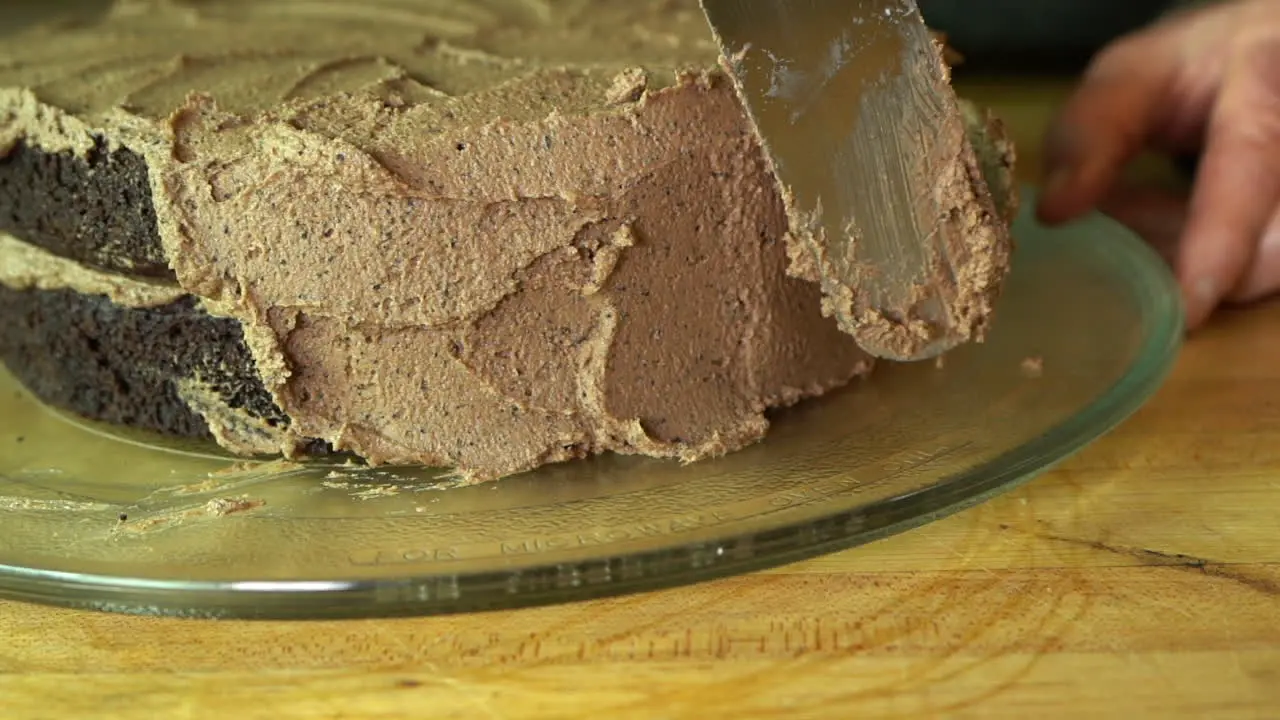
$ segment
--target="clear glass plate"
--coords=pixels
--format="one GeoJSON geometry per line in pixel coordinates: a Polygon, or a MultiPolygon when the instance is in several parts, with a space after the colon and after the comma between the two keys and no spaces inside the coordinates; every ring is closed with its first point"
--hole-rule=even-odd
{"type": "Polygon", "coordinates": [[[668,586],[764,568],[863,543],[953,513],[1021,483],[1111,429],[1138,408],[1162,382],[1181,344],[1182,316],[1173,280],[1157,256],[1120,226],[1099,216],[1055,232],[1036,226],[1025,211],[1018,224],[1016,265],[990,341],[952,353],[943,365],[882,366],[870,381],[779,414],[768,441],[718,461],[682,466],[668,461],[615,457],[561,465],[491,484],[451,489],[438,470],[238,461],[219,456],[213,446],[187,446],[89,425],[43,408],[0,374],[0,597],[125,612],[194,616],[290,618],[438,613],[554,602],[668,586]]]}

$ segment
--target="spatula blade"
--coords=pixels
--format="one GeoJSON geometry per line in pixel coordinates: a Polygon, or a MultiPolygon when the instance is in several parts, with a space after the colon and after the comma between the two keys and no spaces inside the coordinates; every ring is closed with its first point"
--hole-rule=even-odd
{"type": "Polygon", "coordinates": [[[792,228],[813,262],[812,270],[823,286],[825,307],[867,352],[901,361],[931,358],[967,341],[980,340],[1008,265],[1008,230],[997,213],[969,143],[942,50],[922,20],[914,0],[700,0],[722,50],[725,65],[770,158],[790,213],[792,228]]]}

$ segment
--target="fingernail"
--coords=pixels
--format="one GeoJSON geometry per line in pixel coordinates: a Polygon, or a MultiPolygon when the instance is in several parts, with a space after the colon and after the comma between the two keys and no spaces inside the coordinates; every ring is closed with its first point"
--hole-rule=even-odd
{"type": "Polygon", "coordinates": [[[1037,217],[1039,221],[1049,225],[1055,225],[1066,221],[1071,218],[1072,214],[1070,207],[1070,188],[1072,181],[1072,174],[1070,168],[1066,166],[1060,166],[1055,168],[1051,168],[1045,177],[1043,187],[1037,208],[1037,217]]]}
{"type": "Polygon", "coordinates": [[[1196,329],[1206,321],[1223,297],[1216,281],[1207,277],[1201,277],[1194,280],[1186,290],[1186,316],[1187,326],[1190,331],[1196,329]]]}
{"type": "Polygon", "coordinates": [[[1220,298],[1220,294],[1217,283],[1212,278],[1202,277],[1195,281],[1192,288],[1195,299],[1203,304],[1209,304],[1216,303],[1220,298]]]}

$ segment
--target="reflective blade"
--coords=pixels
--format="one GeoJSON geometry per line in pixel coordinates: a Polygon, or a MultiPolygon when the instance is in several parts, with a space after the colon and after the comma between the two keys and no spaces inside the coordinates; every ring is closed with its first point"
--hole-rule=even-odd
{"type": "Polygon", "coordinates": [[[935,356],[963,342],[980,339],[1008,264],[1009,238],[978,167],[939,46],[924,23],[913,0],[702,0],[703,8],[717,36],[728,69],[774,166],[799,241],[808,249],[824,291],[826,307],[868,353],[895,360],[918,360],[935,356]]]}

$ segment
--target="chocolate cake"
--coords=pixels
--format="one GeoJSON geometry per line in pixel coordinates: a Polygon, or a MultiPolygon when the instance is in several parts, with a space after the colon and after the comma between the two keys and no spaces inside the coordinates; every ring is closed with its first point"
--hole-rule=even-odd
{"type": "MultiPolygon", "coordinates": [[[[279,0],[119,0],[104,16],[31,28],[0,45],[0,359],[37,397],[94,419],[173,434],[211,438],[239,454],[351,452],[373,463],[418,463],[450,467],[476,481],[607,451],[696,460],[738,449],[765,436],[766,411],[832,390],[871,370],[871,360],[821,312],[821,292],[788,258],[795,245],[776,184],[731,85],[718,69],[714,43],[693,0],[383,0],[358,4],[279,0]]],[[[993,119],[969,107],[966,121],[1001,212],[1011,212],[1011,150],[993,119]]]]}

